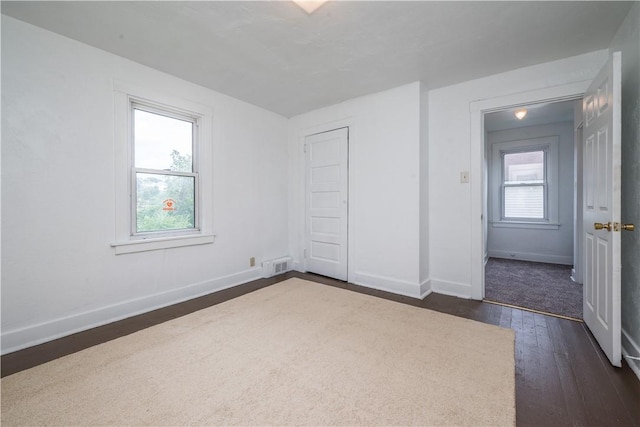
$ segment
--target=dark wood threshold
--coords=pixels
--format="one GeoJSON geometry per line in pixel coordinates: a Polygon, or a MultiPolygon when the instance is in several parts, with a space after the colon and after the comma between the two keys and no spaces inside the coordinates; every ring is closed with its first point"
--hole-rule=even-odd
{"type": "Polygon", "coordinates": [[[566,426],[590,425],[599,426],[640,426],[640,381],[625,363],[621,369],[612,367],[583,323],[510,307],[436,294],[432,294],[421,300],[372,289],[313,274],[292,272],[269,279],[262,279],[75,334],[2,356],[1,361],[1,373],[3,377],[149,327],[237,297],[293,277],[297,277],[323,284],[503,327],[514,329],[516,334],[516,416],[518,426],[566,426]]]}

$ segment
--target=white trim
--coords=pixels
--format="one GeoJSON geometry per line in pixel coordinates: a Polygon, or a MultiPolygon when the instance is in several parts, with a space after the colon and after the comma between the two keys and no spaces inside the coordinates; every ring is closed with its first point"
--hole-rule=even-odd
{"type": "Polygon", "coordinates": [[[157,293],[72,315],[59,318],[38,324],[3,332],[1,337],[2,345],[2,355],[103,325],[185,301],[262,278],[262,268],[256,267],[242,272],[198,283],[191,284],[178,289],[157,293]]]}
{"type": "Polygon", "coordinates": [[[566,265],[572,265],[574,257],[570,256],[552,255],[548,254],[536,253],[518,252],[497,250],[492,250],[488,252],[490,258],[512,259],[516,260],[536,262],[566,265]]]}
{"type": "Polygon", "coordinates": [[[469,103],[470,119],[470,174],[472,178],[470,183],[471,229],[471,281],[466,296],[479,300],[484,298],[484,256],[485,255],[483,210],[484,206],[483,178],[484,158],[484,113],[503,109],[519,105],[533,104],[544,102],[577,99],[583,96],[592,81],[587,80],[579,82],[491,98],[473,101],[469,103]]]}
{"type": "Polygon", "coordinates": [[[155,89],[113,79],[114,106],[115,202],[115,237],[111,246],[115,248],[115,255],[135,252],[213,243],[213,108],[207,105],[167,94],[161,87],[155,89]],[[130,109],[132,100],[147,105],[161,106],[168,111],[175,111],[183,115],[198,117],[197,136],[198,142],[192,154],[199,164],[198,170],[200,191],[196,191],[198,209],[196,213],[199,230],[188,229],[182,234],[178,231],[172,231],[165,234],[163,238],[155,238],[159,233],[148,234],[146,239],[138,240],[141,236],[131,236],[132,211],[130,197],[132,185],[130,135],[132,115],[130,109]],[[135,245],[125,245],[130,242],[142,243],[135,245]]]}
{"type": "Polygon", "coordinates": [[[418,299],[424,298],[428,293],[422,296],[422,289],[424,284],[414,283],[400,279],[395,278],[356,272],[353,279],[348,282],[369,288],[385,291],[418,299]]]}
{"type": "Polygon", "coordinates": [[[640,347],[624,329],[622,329],[622,352],[625,360],[640,381],[640,360],[634,360],[629,357],[640,357],[640,347]]]}
{"type": "Polygon", "coordinates": [[[426,279],[420,283],[420,299],[424,299],[427,296],[432,293],[431,280],[432,279],[426,279]]]}
{"type": "Polygon", "coordinates": [[[431,279],[432,287],[432,291],[439,294],[447,295],[466,299],[470,299],[471,288],[470,284],[461,283],[435,279],[431,279]]]}
{"type": "Polygon", "coordinates": [[[550,101],[557,102],[565,100],[574,100],[580,98],[587,90],[592,80],[585,80],[558,86],[538,89],[517,93],[491,98],[477,100],[470,102],[470,112],[472,113],[493,111],[531,104],[536,104],[545,101],[550,101]]]}
{"type": "Polygon", "coordinates": [[[206,235],[188,235],[182,236],[147,239],[132,240],[121,242],[117,242],[111,243],[111,247],[115,247],[115,254],[117,255],[140,252],[197,245],[208,244],[214,243],[216,235],[208,234],[206,235]]]}
{"type": "Polygon", "coordinates": [[[539,223],[533,222],[504,221],[499,221],[493,222],[493,221],[489,224],[494,228],[504,228],[527,229],[535,229],[552,230],[556,230],[560,228],[562,224],[556,223],[551,223],[543,222],[539,223]]]}

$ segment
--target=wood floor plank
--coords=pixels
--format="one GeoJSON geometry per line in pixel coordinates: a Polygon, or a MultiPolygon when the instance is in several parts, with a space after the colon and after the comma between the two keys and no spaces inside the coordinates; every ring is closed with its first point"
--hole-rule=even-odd
{"type": "Polygon", "coordinates": [[[588,417],[583,396],[577,382],[570,362],[566,354],[558,353],[554,353],[559,378],[562,389],[562,396],[567,412],[568,419],[570,419],[573,426],[586,426],[591,425],[591,421],[588,417]]]}
{"type": "MultiPolygon", "coordinates": [[[[631,425],[640,426],[640,381],[628,381],[632,372],[624,360],[622,368],[603,369],[603,374],[607,377],[618,396],[622,405],[625,409],[632,423],[631,425]],[[627,370],[627,375],[624,374],[627,370]]],[[[582,324],[581,328],[585,331],[585,335],[589,341],[600,362],[607,368],[611,366],[609,361],[605,354],[598,346],[596,339],[588,330],[587,324],[582,324]]]]}
{"type": "Polygon", "coordinates": [[[617,393],[607,373],[607,369],[615,369],[602,359],[599,349],[594,348],[586,331],[581,323],[567,321],[560,323],[569,350],[568,359],[576,379],[576,383],[584,400],[586,415],[591,425],[607,425],[624,426],[635,425],[636,421],[631,419],[630,415],[617,393]],[[618,398],[612,398],[615,393],[618,398]]]}
{"type": "Polygon", "coordinates": [[[489,304],[484,304],[480,301],[468,300],[468,312],[463,316],[469,319],[486,323],[491,323],[487,321],[491,314],[491,308],[489,304]]]}
{"type": "Polygon", "coordinates": [[[527,374],[532,373],[537,371],[531,364],[535,359],[528,360],[525,351],[525,342],[526,338],[524,332],[522,311],[517,309],[511,309],[511,321],[510,326],[515,332],[515,366],[516,388],[516,396],[524,397],[516,400],[516,417],[517,425],[540,425],[541,419],[535,409],[537,405],[538,394],[534,382],[527,378],[527,374]],[[534,395],[537,399],[533,399],[534,395]]]}
{"type": "Polygon", "coordinates": [[[561,394],[562,398],[561,403],[564,409],[564,416],[571,421],[571,425],[576,426],[584,426],[589,425],[585,410],[583,398],[577,385],[576,380],[570,365],[558,322],[567,321],[551,316],[542,315],[536,313],[534,316],[536,328],[536,335],[539,349],[548,357],[553,358],[554,371],[547,374],[557,376],[557,382],[560,386],[560,390],[556,389],[553,393],[548,393],[555,401],[561,394]],[[563,341],[555,345],[556,339],[563,341]]]}
{"type": "Polygon", "coordinates": [[[623,367],[620,369],[607,370],[613,379],[614,385],[622,402],[630,414],[630,419],[635,421],[635,426],[640,427],[640,382],[632,370],[626,362],[623,362],[623,367]]]}
{"type": "Polygon", "coordinates": [[[489,308],[489,311],[484,319],[476,319],[478,320],[490,324],[497,326],[500,326],[500,321],[502,314],[502,306],[495,304],[486,304],[485,302],[484,306],[489,308]]]}
{"type": "Polygon", "coordinates": [[[502,306],[501,315],[500,319],[499,326],[507,328],[511,328],[511,321],[513,309],[510,308],[505,306],[502,306]]]}
{"type": "Polygon", "coordinates": [[[520,407],[521,414],[518,420],[518,425],[537,426],[550,421],[555,425],[566,418],[566,409],[553,397],[558,395],[561,387],[557,379],[557,370],[552,353],[545,353],[538,345],[534,314],[528,311],[514,310],[514,317],[512,317],[512,324],[516,331],[516,342],[520,341],[520,347],[516,361],[516,371],[521,377],[521,385],[517,389],[520,393],[523,403],[520,407]],[[545,407],[545,412],[541,413],[538,407],[545,407]]]}
{"type": "Polygon", "coordinates": [[[560,383],[558,369],[553,352],[540,343],[545,341],[541,330],[540,332],[536,326],[535,318],[536,314],[528,311],[523,311],[523,330],[525,337],[525,353],[527,357],[527,366],[531,367],[526,376],[528,381],[534,384],[535,393],[540,396],[539,404],[543,405],[547,408],[545,417],[549,417],[555,420],[554,424],[559,424],[568,417],[567,411],[563,400],[555,398],[562,395],[562,387],[560,383]]]}
{"type": "Polygon", "coordinates": [[[566,342],[564,338],[564,333],[560,325],[565,320],[550,316],[545,316],[545,321],[547,325],[547,331],[549,335],[551,344],[555,353],[562,354],[568,356],[569,351],[566,342]]]}
{"type": "Polygon", "coordinates": [[[537,342],[540,349],[546,352],[553,353],[554,348],[549,334],[546,318],[549,317],[538,313],[534,313],[534,320],[536,336],[537,342]]]}

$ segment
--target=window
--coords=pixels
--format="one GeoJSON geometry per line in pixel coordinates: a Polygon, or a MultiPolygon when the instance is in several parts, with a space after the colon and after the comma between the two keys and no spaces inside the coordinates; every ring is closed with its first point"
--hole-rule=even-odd
{"type": "Polygon", "coordinates": [[[157,234],[198,229],[198,207],[197,200],[198,180],[197,163],[192,154],[196,151],[198,118],[174,113],[132,102],[131,106],[133,117],[133,156],[132,181],[133,185],[132,210],[132,235],[139,236],[153,233],[157,234]]]}
{"type": "Polygon", "coordinates": [[[543,149],[534,151],[510,152],[502,152],[503,187],[502,192],[502,217],[506,219],[544,219],[546,210],[546,175],[545,171],[546,153],[543,149]]]}
{"type": "Polygon", "coordinates": [[[489,177],[491,219],[492,227],[558,228],[558,136],[546,137],[495,143],[491,144],[490,173],[489,177]]]}
{"type": "Polygon", "coordinates": [[[212,227],[212,109],[206,105],[170,96],[163,93],[114,81],[115,94],[116,180],[116,232],[115,241],[111,244],[117,255],[136,252],[212,243],[214,239],[212,227]]]}

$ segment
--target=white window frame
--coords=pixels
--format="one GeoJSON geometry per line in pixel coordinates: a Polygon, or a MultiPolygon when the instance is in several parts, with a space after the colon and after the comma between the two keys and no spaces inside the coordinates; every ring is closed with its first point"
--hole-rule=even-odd
{"type": "Polygon", "coordinates": [[[529,147],[500,151],[500,166],[502,171],[501,178],[500,206],[501,210],[501,221],[507,221],[543,222],[548,221],[548,213],[549,209],[548,196],[548,160],[549,156],[548,151],[548,145],[537,147],[529,147]],[[510,154],[525,153],[531,152],[543,152],[543,183],[528,183],[508,184],[506,180],[505,171],[505,156],[510,154]],[[530,187],[532,186],[538,186],[543,188],[543,218],[518,217],[506,217],[506,187],[530,187]]]}
{"type": "Polygon", "coordinates": [[[559,206],[558,193],[559,189],[558,174],[558,148],[559,140],[558,136],[545,137],[496,143],[491,144],[490,183],[490,190],[491,226],[496,227],[555,229],[559,229],[559,206]],[[506,186],[504,182],[504,155],[508,154],[532,151],[544,151],[544,192],[544,218],[505,218],[504,193],[506,186]]]}
{"type": "Polygon", "coordinates": [[[214,239],[212,219],[212,109],[208,106],[151,89],[114,81],[115,111],[115,157],[116,161],[115,174],[116,179],[115,190],[116,195],[115,212],[116,221],[115,240],[111,245],[115,250],[116,255],[146,251],[213,243],[214,239]],[[176,230],[141,232],[136,232],[136,190],[136,172],[145,172],[175,175],[195,176],[195,228],[176,230]],[[194,128],[192,160],[194,167],[191,173],[169,172],[136,168],[134,162],[134,108],[183,120],[193,121],[197,124],[194,128]]]}
{"type": "Polygon", "coordinates": [[[130,199],[131,205],[131,226],[130,233],[133,239],[143,239],[192,234],[198,234],[200,221],[199,196],[199,168],[198,164],[199,132],[199,124],[201,117],[182,111],[162,105],[154,104],[130,97],[131,149],[131,195],[130,199]],[[137,232],[137,177],[138,173],[173,176],[194,177],[194,227],[186,229],[137,232]],[[192,141],[192,172],[182,172],[143,168],[135,167],[135,132],[134,125],[135,109],[146,112],[189,122],[193,124],[192,141]]]}

